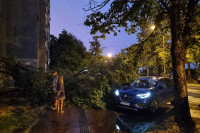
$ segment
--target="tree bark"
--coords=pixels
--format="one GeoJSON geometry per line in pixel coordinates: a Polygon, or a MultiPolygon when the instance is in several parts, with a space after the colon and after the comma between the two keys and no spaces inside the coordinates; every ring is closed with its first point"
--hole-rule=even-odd
{"type": "Polygon", "coordinates": [[[166,77],[166,68],[164,64],[163,66],[162,77],[166,77]]]}
{"type": "Polygon", "coordinates": [[[149,67],[148,65],[146,69],[147,73],[146,75],[149,76],[150,74],[149,75],[150,72],[149,67]]]}
{"type": "Polygon", "coordinates": [[[181,9],[180,11],[181,5],[181,0],[173,0],[172,4],[172,8],[170,16],[170,21],[171,21],[170,25],[172,37],[172,42],[171,51],[173,70],[174,87],[176,94],[175,103],[176,115],[175,117],[178,122],[180,122],[194,124],[192,119],[191,117],[189,105],[188,100],[188,96],[186,80],[185,68],[186,54],[187,48],[184,43],[184,40],[182,32],[183,26],[182,28],[181,21],[181,9]]]}

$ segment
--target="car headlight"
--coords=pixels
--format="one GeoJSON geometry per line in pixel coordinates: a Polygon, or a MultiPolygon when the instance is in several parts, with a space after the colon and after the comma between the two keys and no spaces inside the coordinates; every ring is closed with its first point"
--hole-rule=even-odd
{"type": "Polygon", "coordinates": [[[150,95],[150,92],[142,94],[137,94],[137,98],[138,97],[142,99],[150,97],[151,93],[150,95]]]}
{"type": "Polygon", "coordinates": [[[119,96],[119,90],[116,90],[115,93],[116,96],[119,96]]]}

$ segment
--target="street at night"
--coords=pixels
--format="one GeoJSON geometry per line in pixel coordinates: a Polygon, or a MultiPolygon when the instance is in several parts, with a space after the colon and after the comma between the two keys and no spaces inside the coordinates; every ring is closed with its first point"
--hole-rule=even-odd
{"type": "Polygon", "coordinates": [[[131,132],[136,133],[140,133],[144,132],[149,128],[147,127],[151,126],[154,121],[160,118],[163,114],[164,113],[170,109],[168,104],[168,106],[164,108],[161,108],[159,113],[155,115],[150,114],[150,113],[145,111],[143,112],[137,112],[129,110],[110,111],[90,110],[85,110],[85,111],[74,108],[65,108],[65,114],[61,115],[59,115],[55,112],[51,111],[47,111],[47,112],[33,128],[32,127],[31,133],[47,133],[51,132],[56,133],[115,133],[117,132],[122,133],[131,132]]]}
{"type": "Polygon", "coordinates": [[[121,133],[200,133],[200,0],[103,0],[0,0],[0,122],[0,133],[121,133]]]}
{"type": "MultiPolygon", "coordinates": [[[[147,131],[152,126],[154,126],[155,122],[161,119],[165,115],[170,112],[174,107],[169,104],[165,104],[160,107],[158,113],[152,115],[150,112],[146,111],[137,112],[132,110],[121,109],[117,108],[113,111],[109,111],[89,109],[85,110],[72,107],[65,108],[66,113],[62,115],[58,115],[55,111],[49,111],[41,118],[37,124],[32,127],[31,133],[87,133],[139,133],[143,133],[147,131]]],[[[200,118],[200,111],[198,108],[198,104],[200,99],[200,85],[194,84],[189,84],[188,86],[189,98],[189,102],[194,105],[197,109],[192,111],[192,116],[195,118],[200,118]]],[[[165,128],[167,127],[162,127],[165,128]]]]}

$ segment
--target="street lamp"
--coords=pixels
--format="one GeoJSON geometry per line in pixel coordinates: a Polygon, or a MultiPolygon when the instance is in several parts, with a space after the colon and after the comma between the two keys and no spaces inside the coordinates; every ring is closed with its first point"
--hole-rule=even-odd
{"type": "Polygon", "coordinates": [[[112,56],[112,53],[108,53],[107,56],[109,58],[113,57],[112,56]]]}
{"type": "Polygon", "coordinates": [[[105,63],[111,62],[112,58],[112,53],[108,53],[107,56],[106,61],[105,59],[105,63]]]}
{"type": "Polygon", "coordinates": [[[151,30],[154,30],[155,29],[155,25],[152,25],[151,28],[151,30]]]}
{"type": "Polygon", "coordinates": [[[165,39],[164,34],[163,36],[163,62],[164,60],[163,68],[163,70],[164,68],[163,73],[164,78],[166,75],[165,76],[166,71],[165,64],[166,63],[165,60],[165,41],[164,43],[165,39]]]}
{"type": "MultiPolygon", "coordinates": [[[[165,62],[165,41],[164,43],[165,39],[164,35],[162,36],[163,46],[163,62],[164,60],[163,69],[163,75],[165,76],[166,71],[165,62]]],[[[155,25],[152,25],[151,28],[151,30],[154,30],[155,29],[155,25]]]]}
{"type": "MultiPolygon", "coordinates": [[[[151,25],[150,28],[152,31],[153,32],[155,28],[155,25],[151,25]]],[[[146,69],[147,71],[147,76],[149,76],[149,70],[150,72],[149,67],[148,65],[146,69]]]]}

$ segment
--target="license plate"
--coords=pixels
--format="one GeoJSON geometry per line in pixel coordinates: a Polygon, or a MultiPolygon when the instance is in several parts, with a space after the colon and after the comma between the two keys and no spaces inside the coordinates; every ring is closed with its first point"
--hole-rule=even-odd
{"type": "Polygon", "coordinates": [[[121,106],[122,105],[130,106],[130,103],[124,102],[120,102],[121,106]]]}

